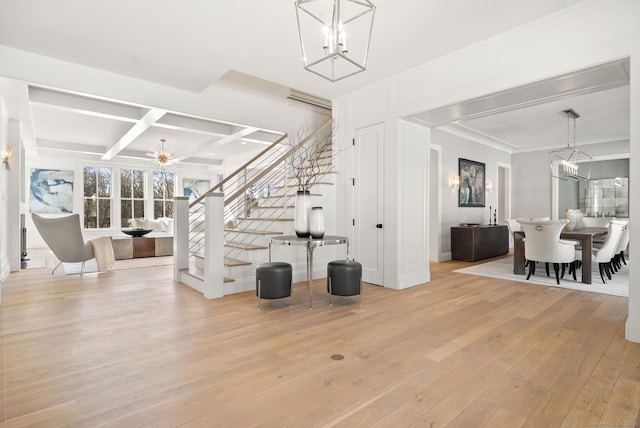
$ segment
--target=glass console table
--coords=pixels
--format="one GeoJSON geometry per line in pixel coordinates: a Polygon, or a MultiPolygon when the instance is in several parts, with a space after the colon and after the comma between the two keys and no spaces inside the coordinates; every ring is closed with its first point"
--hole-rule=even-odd
{"type": "Polygon", "coordinates": [[[347,244],[347,259],[349,253],[348,238],[343,236],[338,236],[326,235],[322,238],[301,238],[295,235],[287,235],[285,236],[275,236],[270,239],[269,248],[269,261],[271,261],[271,251],[272,245],[297,246],[305,246],[307,249],[307,288],[309,299],[309,308],[312,308],[312,295],[311,288],[312,282],[313,252],[316,247],[331,245],[347,244]]]}

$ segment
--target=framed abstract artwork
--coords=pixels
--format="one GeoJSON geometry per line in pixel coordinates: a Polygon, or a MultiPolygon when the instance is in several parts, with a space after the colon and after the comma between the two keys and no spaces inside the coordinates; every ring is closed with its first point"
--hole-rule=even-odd
{"type": "Polygon", "coordinates": [[[193,202],[209,190],[210,190],[210,180],[183,178],[183,186],[184,196],[188,197],[190,203],[193,202]]]}
{"type": "Polygon", "coordinates": [[[458,207],[485,207],[485,164],[461,158],[459,158],[459,174],[458,207]]]}
{"type": "Polygon", "coordinates": [[[70,170],[65,170],[43,169],[35,168],[31,170],[29,187],[30,185],[30,212],[35,213],[73,213],[73,183],[74,173],[70,170]]]}

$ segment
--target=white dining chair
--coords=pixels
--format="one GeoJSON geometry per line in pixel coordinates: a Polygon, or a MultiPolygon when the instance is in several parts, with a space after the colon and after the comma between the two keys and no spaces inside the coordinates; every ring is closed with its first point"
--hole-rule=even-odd
{"type": "MultiPolygon", "coordinates": [[[[606,239],[602,247],[593,250],[592,257],[592,261],[598,263],[600,276],[605,285],[606,281],[605,277],[610,280],[612,279],[613,267],[613,260],[619,245],[626,223],[625,221],[613,219],[609,221],[606,239]]],[[[576,250],[576,255],[580,260],[582,257],[582,250],[576,250]]]]}
{"type": "Polygon", "coordinates": [[[518,232],[523,230],[522,229],[520,225],[517,221],[517,219],[507,219],[506,222],[508,228],[511,236],[512,236],[514,232],[518,232]]]}
{"type": "Polygon", "coordinates": [[[552,263],[554,268],[556,279],[556,283],[560,284],[560,269],[562,269],[562,276],[564,276],[565,266],[569,264],[569,272],[573,274],[574,281],[576,278],[576,241],[560,239],[560,234],[568,222],[568,219],[542,221],[523,219],[517,219],[525,235],[524,240],[526,265],[529,269],[527,276],[527,281],[535,272],[536,262],[544,262],[548,276],[549,273],[548,264],[552,263]]]}
{"type": "Polygon", "coordinates": [[[614,253],[613,262],[613,267],[615,271],[616,271],[622,268],[622,263],[627,264],[624,255],[624,253],[627,249],[629,242],[629,226],[628,221],[622,220],[625,223],[623,229],[617,248],[614,253]]]}
{"type": "Polygon", "coordinates": [[[36,228],[47,245],[59,261],[51,273],[53,274],[62,263],[82,263],[80,272],[82,276],[85,262],[95,257],[92,243],[84,241],[81,228],[79,214],[74,214],[66,216],[49,218],[33,213],[32,218],[36,228]]]}

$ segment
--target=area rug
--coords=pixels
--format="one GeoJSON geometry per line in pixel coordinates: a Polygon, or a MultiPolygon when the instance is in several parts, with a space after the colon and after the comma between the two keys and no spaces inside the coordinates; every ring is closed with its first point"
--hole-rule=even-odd
{"type": "Polygon", "coordinates": [[[454,271],[460,273],[511,280],[548,286],[558,287],[618,296],[628,297],[629,291],[629,286],[628,265],[624,265],[615,275],[614,273],[612,280],[607,279],[607,283],[603,284],[600,276],[597,263],[594,264],[592,272],[592,284],[585,284],[580,281],[582,272],[578,270],[577,277],[578,281],[574,281],[572,277],[566,274],[564,278],[560,280],[560,285],[556,285],[555,275],[551,266],[550,271],[550,277],[546,276],[544,265],[537,268],[535,273],[527,282],[526,275],[515,275],[513,272],[513,256],[509,256],[504,258],[484,263],[476,264],[472,266],[454,271]]]}
{"type": "MultiPolygon", "coordinates": [[[[162,256],[158,257],[152,257],[129,259],[116,260],[114,266],[109,270],[121,270],[162,266],[173,264],[173,256],[162,256]]],[[[36,249],[30,251],[28,255],[27,260],[22,263],[22,269],[34,269],[47,268],[52,270],[57,265],[58,260],[49,249],[36,249]]],[[[61,272],[68,274],[80,274],[81,263],[64,263],[61,267],[56,270],[56,273],[61,272]]],[[[83,271],[84,273],[97,272],[95,258],[86,262],[83,271]]]]}

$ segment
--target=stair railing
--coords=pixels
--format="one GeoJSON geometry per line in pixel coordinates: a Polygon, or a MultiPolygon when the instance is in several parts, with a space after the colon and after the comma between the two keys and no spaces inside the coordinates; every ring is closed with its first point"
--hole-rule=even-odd
{"type": "MultiPolygon", "coordinates": [[[[291,155],[307,144],[313,144],[315,137],[333,121],[329,118],[297,144],[292,146],[288,142],[288,135],[283,135],[257,155],[248,161],[201,196],[189,204],[189,257],[204,253],[205,209],[204,199],[210,194],[224,191],[224,222],[226,231],[225,238],[226,243],[228,233],[239,232],[234,226],[241,219],[245,228],[267,229],[270,224],[258,218],[251,219],[251,211],[260,207],[250,205],[255,201],[249,196],[253,193],[258,193],[259,199],[270,199],[272,204],[283,208],[270,217],[274,222],[286,217],[287,210],[293,203],[295,193],[291,194],[290,189],[295,188],[287,162],[291,155]]],[[[242,248],[231,248],[225,252],[225,259],[231,259],[242,251],[242,248]]],[[[250,245],[258,236],[254,236],[245,240],[245,244],[250,245]]]]}

